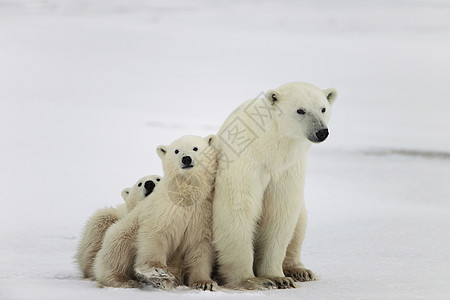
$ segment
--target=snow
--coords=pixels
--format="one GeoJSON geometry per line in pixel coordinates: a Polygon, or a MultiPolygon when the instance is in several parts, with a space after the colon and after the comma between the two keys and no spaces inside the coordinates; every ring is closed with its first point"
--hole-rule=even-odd
{"type": "Polygon", "coordinates": [[[448,1],[293,1],[216,1],[64,0],[1,0],[0,5],[0,135],[3,141],[0,150],[1,209],[0,214],[0,299],[136,299],[215,298],[367,299],[450,299],[450,106],[448,81],[450,77],[450,5],[448,1]],[[181,289],[165,293],[148,287],[142,290],[99,289],[94,282],[82,280],[73,258],[83,224],[96,208],[121,203],[120,191],[144,175],[163,173],[155,148],[185,134],[207,135],[216,132],[227,115],[242,102],[266,90],[291,81],[307,81],[324,88],[334,86],[339,92],[331,122],[329,140],[310,149],[306,188],[309,223],[302,259],[321,278],[316,282],[300,283],[298,289],[257,292],[240,292],[223,289],[213,293],[181,289]]]}

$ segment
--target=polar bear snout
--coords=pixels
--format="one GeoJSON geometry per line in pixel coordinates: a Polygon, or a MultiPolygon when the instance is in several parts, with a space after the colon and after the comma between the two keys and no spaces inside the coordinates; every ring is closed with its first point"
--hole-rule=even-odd
{"type": "Polygon", "coordinates": [[[182,167],[183,169],[192,168],[193,166],[192,162],[192,158],[189,156],[183,156],[181,161],[183,165],[182,167]]]}
{"type": "Polygon", "coordinates": [[[151,180],[144,182],[144,186],[146,190],[145,195],[145,197],[151,194],[153,191],[156,185],[155,184],[152,180],[151,180]]]}
{"type": "Polygon", "coordinates": [[[323,141],[328,137],[329,133],[328,129],[326,128],[324,129],[322,129],[316,132],[316,134],[315,134],[319,142],[322,142],[323,141]]]}
{"type": "Polygon", "coordinates": [[[328,137],[329,133],[329,132],[327,128],[323,128],[315,132],[313,131],[307,135],[308,140],[314,143],[318,143],[322,142],[328,137]]]}

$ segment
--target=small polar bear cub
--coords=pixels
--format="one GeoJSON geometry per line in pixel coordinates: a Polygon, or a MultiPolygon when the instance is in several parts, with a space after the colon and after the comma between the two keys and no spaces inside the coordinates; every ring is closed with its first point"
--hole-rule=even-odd
{"type": "Polygon", "coordinates": [[[155,175],[151,175],[141,178],[132,188],[125,188],[121,193],[122,196],[125,202],[126,212],[129,212],[133,210],[139,202],[152,193],[155,188],[157,184],[159,184],[162,178],[163,177],[155,175]]]}
{"type": "Polygon", "coordinates": [[[124,218],[112,226],[107,232],[102,248],[95,259],[95,276],[101,285],[116,287],[139,287],[139,280],[164,289],[181,284],[205,290],[213,290],[218,286],[211,278],[213,262],[212,235],[212,201],[217,165],[217,156],[214,145],[216,138],[213,134],[205,138],[194,136],[184,136],[174,141],[170,146],[157,146],[157,153],[162,160],[164,172],[164,178],[152,194],[124,218]]]}
{"type": "Polygon", "coordinates": [[[129,212],[143,199],[153,192],[154,188],[161,181],[161,177],[156,175],[149,175],[138,180],[134,186],[124,189],[121,194],[125,202],[114,208],[110,207],[99,209],[89,218],[85,226],[76,256],[76,261],[81,271],[84,278],[94,279],[94,272],[93,267],[95,256],[100,249],[106,232],[109,227],[123,217],[129,212]]]}

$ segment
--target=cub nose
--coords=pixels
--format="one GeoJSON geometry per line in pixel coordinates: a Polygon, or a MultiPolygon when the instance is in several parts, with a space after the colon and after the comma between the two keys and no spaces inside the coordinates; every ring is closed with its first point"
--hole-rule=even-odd
{"type": "Polygon", "coordinates": [[[192,160],[190,156],[184,156],[182,159],[182,163],[185,165],[190,165],[192,162],[192,160]]]}
{"type": "Polygon", "coordinates": [[[145,189],[147,190],[149,194],[152,192],[155,187],[155,183],[153,181],[149,180],[150,181],[146,181],[144,184],[145,189]]]}
{"type": "Polygon", "coordinates": [[[323,141],[328,137],[329,133],[328,129],[322,129],[316,132],[316,136],[321,143],[323,141]]]}

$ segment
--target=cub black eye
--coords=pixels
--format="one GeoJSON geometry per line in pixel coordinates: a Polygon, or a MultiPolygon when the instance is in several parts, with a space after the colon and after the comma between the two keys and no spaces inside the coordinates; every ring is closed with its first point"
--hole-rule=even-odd
{"type": "Polygon", "coordinates": [[[194,146],[193,151],[198,151],[198,149],[199,148],[195,147],[194,146]]]}
{"type": "Polygon", "coordinates": [[[179,150],[175,150],[175,154],[178,154],[179,152],[179,150]]]}
{"type": "Polygon", "coordinates": [[[305,111],[301,109],[298,109],[297,112],[298,114],[303,115],[305,114],[305,111]]]}
{"type": "Polygon", "coordinates": [[[159,178],[155,179],[159,182],[161,179],[159,178]]]}
{"type": "Polygon", "coordinates": [[[138,187],[139,187],[143,184],[141,183],[142,182],[138,183],[138,187]]]}
{"type": "Polygon", "coordinates": [[[322,108],[321,112],[322,110],[322,113],[324,113],[326,112],[326,108],[322,108]]]}

